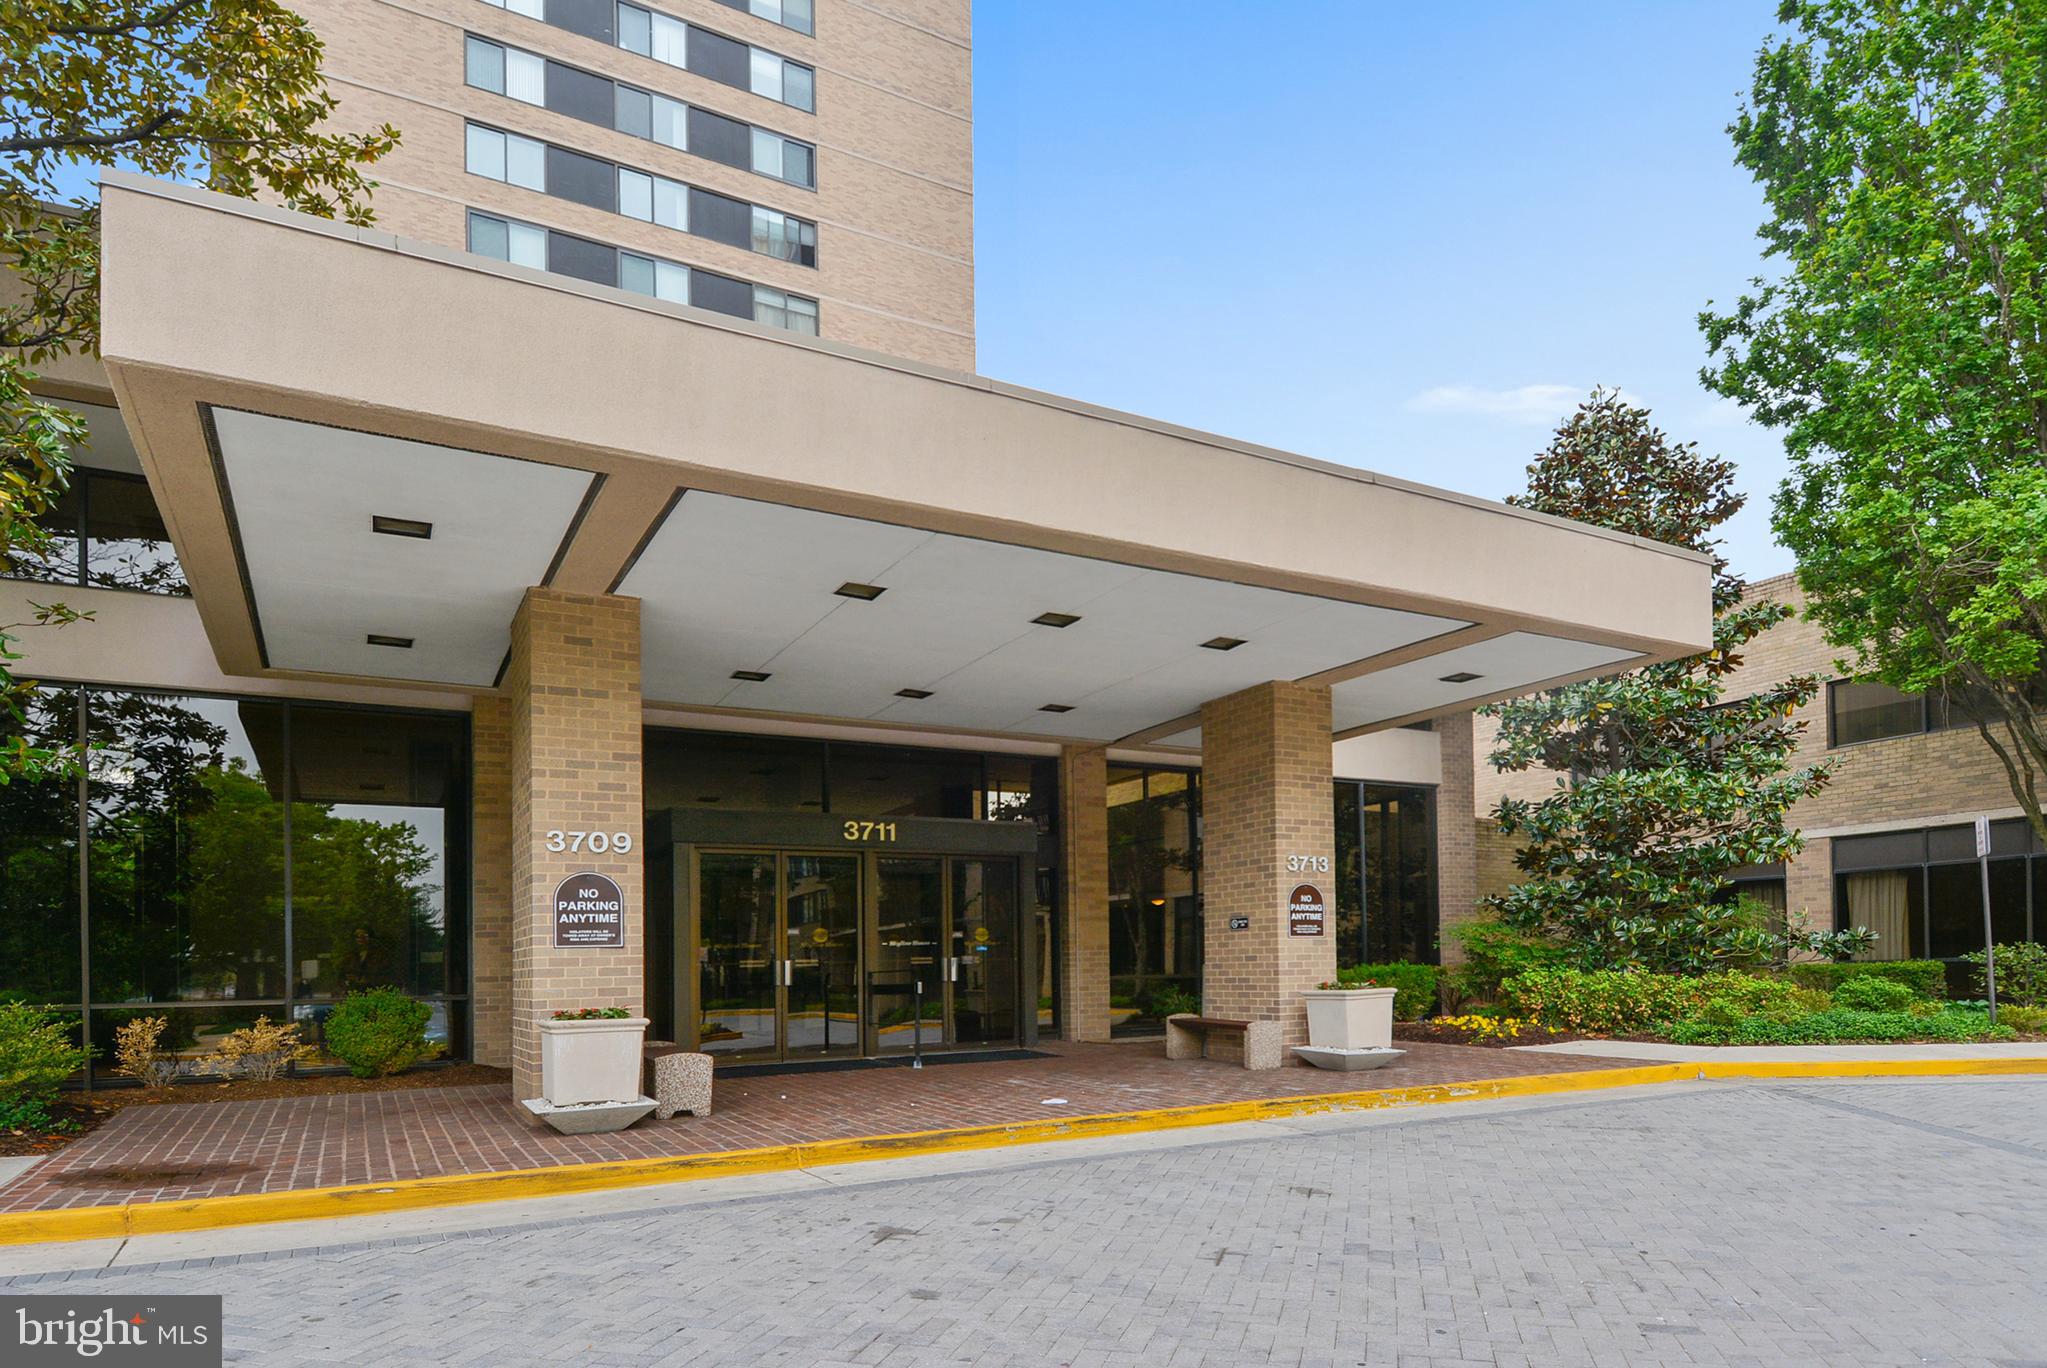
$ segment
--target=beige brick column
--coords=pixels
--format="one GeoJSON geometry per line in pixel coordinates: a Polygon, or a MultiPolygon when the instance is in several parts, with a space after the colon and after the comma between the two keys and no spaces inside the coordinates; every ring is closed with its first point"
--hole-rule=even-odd
{"type": "Polygon", "coordinates": [[[1273,681],[1208,703],[1201,709],[1203,775],[1204,1012],[1222,1018],[1279,1020],[1287,1047],[1308,1042],[1301,991],[1335,977],[1336,968],[1333,792],[1330,695],[1328,688],[1273,681]],[[1322,936],[1291,935],[1287,906],[1291,890],[1308,883],[1321,892],[1326,911],[1322,936]],[[1329,865],[1330,872],[1288,870],[1290,856],[1329,865]],[[1246,929],[1230,929],[1233,917],[1249,920],[1246,929]]]}
{"type": "Polygon", "coordinates": [[[1434,729],[1439,742],[1440,782],[1436,797],[1436,829],[1438,938],[1440,963],[1455,963],[1461,959],[1460,945],[1452,929],[1475,918],[1479,887],[1475,791],[1473,715],[1469,712],[1435,720],[1434,729]]]}
{"type": "Polygon", "coordinates": [[[557,1007],[619,1006],[644,1011],[645,888],[642,873],[642,716],[639,600],[531,588],[515,618],[510,664],[502,687],[510,706],[512,903],[512,1060],[515,1098],[536,1098],[540,1089],[537,1022],[557,1007]],[[573,872],[601,872],[617,882],[626,902],[625,948],[553,948],[551,903],[558,883],[573,872]],[[629,836],[629,853],[548,850],[552,831],[629,836]]]}
{"type": "Polygon", "coordinates": [[[509,1068],[511,1060],[513,910],[511,702],[505,697],[477,697],[471,718],[472,784],[471,1002],[472,1022],[471,1058],[477,1063],[509,1068]]]}
{"type": "Polygon", "coordinates": [[[1067,747],[1061,751],[1059,769],[1061,865],[1060,1016],[1063,1038],[1073,1041],[1106,1041],[1110,1039],[1107,770],[1105,747],[1067,747]]]}
{"type": "MultiPolygon", "coordinates": [[[[1830,838],[1807,838],[1803,849],[1794,857],[1785,861],[1787,922],[1791,929],[1830,931],[1835,927],[1835,895],[1830,838]]],[[[1883,953],[1902,956],[1906,951],[1892,946],[1883,953]]]]}

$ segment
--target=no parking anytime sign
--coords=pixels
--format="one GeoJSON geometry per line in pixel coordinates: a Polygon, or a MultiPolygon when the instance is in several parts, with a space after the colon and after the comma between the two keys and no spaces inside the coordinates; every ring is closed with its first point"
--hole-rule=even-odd
{"type": "Polygon", "coordinates": [[[1321,889],[1311,884],[1302,884],[1294,887],[1287,900],[1286,911],[1290,936],[1324,936],[1326,923],[1326,903],[1321,889]]]}
{"type": "Polygon", "coordinates": [[[558,885],[553,900],[553,947],[558,948],[621,948],[625,945],[623,896],[619,885],[607,876],[592,872],[571,874],[558,885]]]}

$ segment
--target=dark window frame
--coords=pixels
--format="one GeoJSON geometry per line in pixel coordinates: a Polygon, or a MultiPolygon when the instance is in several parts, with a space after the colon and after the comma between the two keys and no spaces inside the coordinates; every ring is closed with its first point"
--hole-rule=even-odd
{"type": "Polygon", "coordinates": [[[191,595],[189,584],[184,577],[182,562],[166,528],[166,544],[170,545],[179,570],[179,588],[155,589],[123,584],[94,583],[89,577],[91,565],[91,546],[94,541],[91,486],[100,481],[122,482],[143,487],[155,507],[154,495],[145,475],[76,463],[72,469],[68,490],[77,497],[77,528],[73,572],[68,578],[46,578],[10,573],[7,564],[0,561],[0,580],[22,583],[46,584],[145,595],[160,598],[189,599],[191,595]]]}

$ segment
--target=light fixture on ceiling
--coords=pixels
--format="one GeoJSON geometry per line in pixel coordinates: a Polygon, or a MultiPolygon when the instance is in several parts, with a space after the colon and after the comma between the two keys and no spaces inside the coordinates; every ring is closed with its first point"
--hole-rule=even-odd
{"type": "Polygon", "coordinates": [[[411,649],[414,645],[415,638],[375,633],[368,633],[365,642],[370,645],[400,649],[411,649]]]}
{"type": "Polygon", "coordinates": [[[1154,897],[1149,900],[1151,906],[1158,907],[1162,907],[1166,904],[1166,899],[1162,897],[1154,897]]]}
{"type": "Polygon", "coordinates": [[[1058,714],[1068,713],[1074,710],[1074,705],[1056,704],[1041,705],[1039,711],[1058,714]]]}
{"type": "Polygon", "coordinates": [[[1440,677],[1440,682],[1456,684],[1466,683],[1483,678],[1480,674],[1466,671],[1462,671],[1440,677]]]}
{"type": "Polygon", "coordinates": [[[884,587],[849,581],[841,584],[833,593],[840,596],[865,601],[875,600],[886,591],[884,587]]]}
{"type": "Polygon", "coordinates": [[[762,682],[768,680],[771,676],[770,672],[750,670],[736,670],[731,673],[730,678],[736,681],[749,682],[762,682]]]}
{"type": "Polygon", "coordinates": [[[904,688],[896,691],[896,696],[908,699],[922,700],[933,696],[933,691],[913,688],[904,688]]]}
{"type": "Polygon", "coordinates": [[[1219,651],[1230,651],[1246,644],[1244,639],[1225,636],[1218,636],[1201,643],[1204,648],[1219,651]]]}
{"type": "Polygon", "coordinates": [[[430,539],[433,531],[432,522],[382,515],[372,515],[372,528],[374,533],[417,539],[430,539]]]}
{"type": "Polygon", "coordinates": [[[1066,628],[1081,620],[1080,615],[1049,611],[1032,618],[1033,623],[1055,628],[1066,628]]]}

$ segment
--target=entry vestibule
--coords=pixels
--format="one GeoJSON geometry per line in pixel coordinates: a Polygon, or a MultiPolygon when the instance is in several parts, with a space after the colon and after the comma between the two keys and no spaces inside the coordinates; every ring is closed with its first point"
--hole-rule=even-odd
{"type": "Polygon", "coordinates": [[[673,811],[649,815],[649,1002],[656,1032],[733,1063],[803,1062],[940,1049],[1011,1046],[1036,1040],[1035,983],[1032,889],[1038,835],[1033,825],[923,818],[853,819],[819,814],[673,811]]]}

